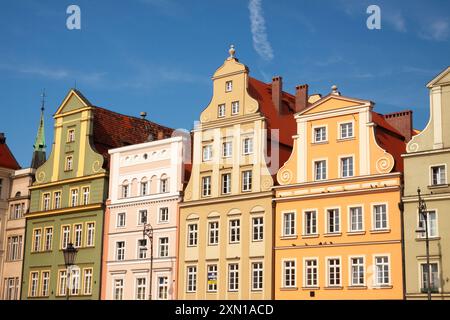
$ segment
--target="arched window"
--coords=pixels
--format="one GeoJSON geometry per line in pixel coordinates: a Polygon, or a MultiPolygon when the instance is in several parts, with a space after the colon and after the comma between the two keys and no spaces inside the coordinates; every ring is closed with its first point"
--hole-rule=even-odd
{"type": "Polygon", "coordinates": [[[121,190],[121,194],[122,198],[126,198],[130,196],[130,188],[129,184],[127,180],[126,180],[122,183],[121,190]]]}
{"type": "Polygon", "coordinates": [[[19,190],[15,195],[15,197],[20,197],[21,196],[21,192],[19,190]]]}
{"type": "Polygon", "coordinates": [[[148,182],[146,177],[145,177],[141,179],[140,186],[140,192],[141,196],[144,196],[149,194],[149,182],[148,182]]]}
{"type": "Polygon", "coordinates": [[[169,192],[169,180],[166,174],[163,174],[160,179],[160,191],[161,193],[165,193],[169,192]]]}

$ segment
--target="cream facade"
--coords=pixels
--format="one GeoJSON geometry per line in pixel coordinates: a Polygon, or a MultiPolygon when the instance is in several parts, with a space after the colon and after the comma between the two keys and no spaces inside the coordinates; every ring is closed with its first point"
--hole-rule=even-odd
{"type": "Polygon", "coordinates": [[[406,288],[406,299],[426,299],[428,290],[427,275],[425,233],[415,232],[424,228],[423,219],[419,219],[417,189],[420,188],[422,198],[426,201],[430,244],[430,274],[432,299],[450,299],[450,285],[449,281],[450,273],[450,236],[449,232],[450,228],[450,187],[449,182],[450,154],[450,68],[448,68],[426,85],[430,91],[430,119],[424,130],[417,135],[408,143],[406,152],[403,156],[405,165],[404,212],[405,254],[406,288]]]}
{"type": "Polygon", "coordinates": [[[184,182],[183,137],[174,137],[110,150],[111,159],[109,201],[105,223],[104,250],[105,258],[103,272],[105,278],[102,289],[102,299],[115,300],[160,300],[177,299],[177,259],[178,207],[184,182]],[[151,244],[148,237],[143,236],[144,225],[149,223],[153,229],[153,265],[151,268],[151,244]]]}
{"type": "Polygon", "coordinates": [[[178,299],[272,299],[272,230],[273,218],[272,195],[273,177],[284,155],[291,152],[291,136],[295,126],[289,104],[295,98],[281,91],[281,78],[275,78],[271,86],[250,77],[248,68],[236,59],[233,46],[230,50],[230,56],[213,75],[213,95],[209,104],[200,115],[200,121],[193,131],[193,156],[192,173],[184,195],[184,201],[180,207],[178,299]],[[284,122],[284,131],[275,136],[280,124],[284,122]],[[267,156],[268,149],[272,152],[267,156]]]}

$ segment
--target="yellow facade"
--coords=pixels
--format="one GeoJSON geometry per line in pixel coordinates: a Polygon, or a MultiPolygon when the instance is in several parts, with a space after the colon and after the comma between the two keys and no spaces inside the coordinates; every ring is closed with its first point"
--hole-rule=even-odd
{"type": "Polygon", "coordinates": [[[343,97],[335,88],[331,94],[317,101],[305,110],[296,114],[297,134],[294,138],[294,149],[290,158],[279,171],[277,177],[280,186],[275,187],[276,214],[275,219],[275,242],[274,283],[275,299],[403,299],[403,276],[402,265],[400,196],[401,174],[395,171],[400,167],[394,157],[380,146],[377,135],[379,131],[384,130],[389,139],[402,140],[379,116],[372,111],[373,104],[369,101],[343,97]]]}

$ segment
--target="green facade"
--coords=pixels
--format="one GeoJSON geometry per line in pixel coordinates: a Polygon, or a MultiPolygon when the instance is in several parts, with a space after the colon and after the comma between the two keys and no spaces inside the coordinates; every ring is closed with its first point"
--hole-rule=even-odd
{"type": "MultiPolygon", "coordinates": [[[[66,295],[61,291],[60,272],[65,270],[62,247],[69,242],[74,243],[78,250],[75,263],[80,269],[78,294],[71,295],[69,299],[99,299],[101,286],[101,265],[104,210],[108,191],[108,181],[107,170],[103,169],[104,157],[95,150],[93,132],[93,107],[78,91],[71,90],[55,114],[54,141],[49,159],[36,170],[36,182],[32,185],[30,211],[27,215],[22,291],[21,299],[66,299],[66,295]],[[70,234],[65,233],[67,241],[63,241],[63,227],[70,230],[70,234]],[[46,235],[50,233],[47,228],[52,228],[52,237],[46,235]],[[78,190],[78,197],[73,196],[74,190],[78,190]],[[41,235],[39,240],[39,229],[41,235]]],[[[72,274],[72,281],[76,277],[72,274]]]]}

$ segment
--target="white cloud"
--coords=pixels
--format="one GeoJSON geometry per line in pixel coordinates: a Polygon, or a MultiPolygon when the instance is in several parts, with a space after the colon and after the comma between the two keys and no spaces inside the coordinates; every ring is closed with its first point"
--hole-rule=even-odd
{"type": "Polygon", "coordinates": [[[432,22],[424,26],[422,31],[418,33],[420,37],[426,40],[442,41],[446,41],[449,38],[450,34],[449,22],[446,20],[441,19],[437,19],[432,22]]]}
{"type": "Polygon", "coordinates": [[[254,48],[259,55],[265,60],[269,61],[273,59],[274,55],[273,50],[267,36],[265,22],[261,5],[261,0],[250,0],[248,6],[250,13],[251,28],[253,43],[254,48]]]}
{"type": "MultiPolygon", "coordinates": [[[[395,12],[387,11],[384,17],[386,20],[396,31],[401,32],[405,32],[407,31],[406,26],[406,22],[402,14],[398,12],[395,12]]],[[[382,20],[383,18],[383,14],[384,12],[382,10],[382,20]]]]}

